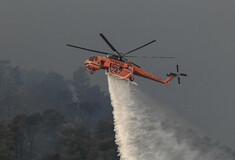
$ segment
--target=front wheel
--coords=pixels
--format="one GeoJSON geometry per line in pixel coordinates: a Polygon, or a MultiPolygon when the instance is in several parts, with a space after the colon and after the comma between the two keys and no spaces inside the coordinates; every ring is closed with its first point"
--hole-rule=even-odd
{"type": "Polygon", "coordinates": [[[94,74],[94,71],[92,70],[91,69],[90,74],[94,74]]]}
{"type": "Polygon", "coordinates": [[[134,81],[134,77],[132,75],[130,78],[130,81],[134,81]]]}

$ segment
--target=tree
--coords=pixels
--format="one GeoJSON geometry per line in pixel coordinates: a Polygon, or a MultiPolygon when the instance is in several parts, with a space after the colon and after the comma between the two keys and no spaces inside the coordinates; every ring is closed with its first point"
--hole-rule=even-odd
{"type": "Polygon", "coordinates": [[[110,103],[110,101],[101,90],[99,86],[90,86],[89,79],[87,72],[85,69],[80,67],[77,71],[74,72],[73,77],[73,81],[74,91],[75,91],[79,109],[79,116],[84,120],[85,124],[86,125],[91,128],[95,126],[96,121],[102,117],[111,117],[112,115],[112,109],[110,103]]]}
{"type": "Polygon", "coordinates": [[[1,109],[0,116],[0,120],[6,120],[12,114],[12,110],[14,113],[13,107],[14,107],[13,105],[17,96],[19,88],[23,85],[23,83],[21,79],[21,75],[20,72],[19,67],[12,67],[10,66],[10,62],[6,60],[0,60],[0,111],[1,109]]]}
{"type": "Polygon", "coordinates": [[[48,109],[42,113],[42,120],[43,118],[42,125],[42,133],[44,138],[43,139],[44,144],[42,150],[42,152],[45,152],[54,147],[54,144],[56,140],[60,130],[64,122],[65,122],[64,117],[59,111],[52,109],[48,109]]]}
{"type": "Polygon", "coordinates": [[[58,109],[62,107],[64,107],[72,103],[72,94],[67,83],[63,78],[62,76],[55,72],[49,72],[44,80],[40,82],[40,96],[42,99],[58,109]]]}
{"type": "Polygon", "coordinates": [[[52,109],[47,109],[49,110],[46,110],[42,113],[43,117],[43,124],[45,128],[45,132],[48,133],[53,133],[57,131],[62,125],[64,121],[64,117],[59,111],[52,109]]]}
{"type": "Polygon", "coordinates": [[[27,136],[29,140],[29,154],[31,157],[32,153],[34,144],[34,137],[36,133],[40,130],[41,126],[42,119],[42,115],[39,113],[34,113],[26,117],[25,122],[27,136]]]}
{"type": "Polygon", "coordinates": [[[118,159],[117,154],[117,146],[115,143],[115,135],[114,131],[113,120],[108,118],[99,121],[95,129],[94,134],[97,141],[99,154],[102,158],[104,160],[114,159],[118,159]]]}
{"type": "Polygon", "coordinates": [[[60,160],[60,154],[58,153],[50,152],[46,154],[45,157],[42,158],[42,160],[60,160]]]}
{"type": "Polygon", "coordinates": [[[4,125],[0,123],[0,159],[3,160],[13,160],[14,158],[14,154],[13,152],[14,148],[14,144],[13,137],[9,134],[7,130],[7,126],[4,125]]]}
{"type": "Polygon", "coordinates": [[[9,130],[8,134],[12,135],[15,146],[14,145],[15,151],[14,149],[15,154],[15,158],[18,158],[23,157],[24,151],[25,132],[26,131],[25,129],[26,125],[25,123],[26,115],[22,114],[21,115],[17,115],[17,116],[13,118],[12,122],[8,125],[9,129],[9,130]]]}
{"type": "Polygon", "coordinates": [[[76,128],[72,126],[67,126],[69,127],[65,127],[61,132],[61,136],[58,139],[56,144],[58,152],[60,152],[63,156],[62,160],[63,159],[68,160],[95,160],[95,156],[96,158],[98,154],[97,155],[96,143],[94,139],[92,138],[91,137],[90,132],[84,127],[82,127],[76,128]]]}

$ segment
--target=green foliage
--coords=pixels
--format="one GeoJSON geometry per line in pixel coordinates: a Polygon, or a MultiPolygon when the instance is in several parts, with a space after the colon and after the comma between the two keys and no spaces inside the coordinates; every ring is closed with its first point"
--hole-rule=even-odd
{"type": "Polygon", "coordinates": [[[114,131],[113,120],[109,118],[105,118],[107,119],[100,120],[97,124],[97,125],[95,129],[95,135],[96,139],[101,140],[114,135],[114,131]]]}
{"type": "Polygon", "coordinates": [[[28,115],[25,119],[25,123],[27,130],[27,131],[29,134],[32,133],[36,132],[40,126],[42,119],[42,115],[39,113],[34,113],[30,115],[28,115]]]}
{"type": "MultiPolygon", "coordinates": [[[[57,111],[50,109],[51,110],[47,110],[42,113],[35,113],[28,115],[23,114],[15,116],[8,126],[5,126],[1,124],[0,125],[1,132],[0,133],[0,156],[2,160],[4,156],[5,157],[9,157],[10,159],[14,158],[21,159],[31,159],[37,157],[35,150],[39,147],[35,147],[39,144],[35,144],[35,138],[39,134],[43,135],[44,138],[41,143],[45,141],[49,142],[48,141],[48,137],[56,139],[56,133],[58,133],[64,121],[64,118],[62,114],[57,111]]],[[[44,147],[48,147],[45,144],[44,147]]]]}
{"type": "Polygon", "coordinates": [[[64,117],[60,112],[53,109],[50,109],[45,111],[41,114],[43,114],[43,118],[42,122],[43,124],[44,132],[48,134],[53,134],[60,128],[64,121],[64,117]]]}
{"type": "MultiPolygon", "coordinates": [[[[63,128],[61,128],[65,121],[63,115],[59,112],[55,110],[50,109],[45,111],[41,113],[35,113],[28,115],[23,114],[15,116],[9,125],[7,126],[0,124],[0,159],[9,160],[17,159],[28,160],[35,159],[37,156],[36,151],[37,145],[34,140],[37,134],[41,133],[45,139],[45,141],[48,141],[48,136],[52,135],[55,140],[55,150],[51,152],[46,152],[42,159],[46,160],[103,160],[118,159],[117,154],[117,147],[114,141],[114,136],[112,119],[105,119],[98,122],[96,127],[94,131],[90,131],[84,126],[76,127],[70,124],[63,125],[63,128]]],[[[44,144],[43,147],[47,147],[44,144]]]]}
{"type": "Polygon", "coordinates": [[[60,160],[60,154],[59,153],[49,152],[51,153],[47,153],[42,159],[43,160],[60,160]]]}
{"type": "Polygon", "coordinates": [[[76,99],[78,103],[79,111],[78,115],[84,120],[85,125],[86,125],[90,128],[94,127],[97,120],[101,119],[101,118],[110,116],[111,118],[112,112],[112,108],[110,104],[110,99],[101,91],[100,87],[96,86],[90,86],[89,82],[89,78],[85,69],[86,68],[80,68],[74,72],[73,76],[73,80],[74,90],[76,94],[76,99]]]}
{"type": "Polygon", "coordinates": [[[112,120],[108,119],[98,123],[98,127],[96,122],[105,117],[112,117],[111,111],[112,111],[109,98],[101,91],[100,87],[91,85],[85,69],[81,68],[74,72],[73,79],[69,81],[64,79],[60,74],[53,72],[48,73],[35,70],[28,71],[26,70],[22,71],[17,67],[11,67],[9,61],[0,61],[0,122],[5,122],[0,124],[0,160],[37,160],[41,159],[46,160],[104,160],[117,159],[116,146],[114,142],[114,136],[112,120]]]}
{"type": "Polygon", "coordinates": [[[58,138],[57,143],[57,148],[61,151],[59,152],[64,151],[63,155],[63,159],[74,160],[72,159],[77,159],[88,160],[89,156],[89,155],[93,155],[95,153],[91,153],[95,150],[93,148],[95,147],[94,140],[91,138],[90,133],[85,127],[76,128],[74,127],[65,127],[61,132],[61,136],[58,138]]]}
{"type": "Polygon", "coordinates": [[[57,141],[56,146],[57,152],[58,152],[62,155],[60,159],[67,160],[107,160],[114,159],[112,160],[118,159],[117,154],[117,147],[114,141],[114,136],[112,120],[110,119],[106,119],[99,122],[96,128],[93,132],[88,131],[85,127],[81,127],[77,128],[73,126],[68,126],[64,128],[61,132],[60,136],[57,141]]]}
{"type": "Polygon", "coordinates": [[[14,146],[13,136],[7,131],[7,126],[4,125],[0,123],[0,159],[3,160],[13,160],[14,158],[14,156],[12,152],[11,151],[13,150],[14,146]]]}
{"type": "Polygon", "coordinates": [[[115,143],[115,135],[114,131],[113,120],[108,118],[109,119],[106,119],[99,121],[95,129],[95,132],[94,132],[98,145],[99,155],[103,155],[102,156],[104,160],[113,159],[117,159],[117,146],[115,143]]]}
{"type": "Polygon", "coordinates": [[[13,135],[15,143],[16,143],[16,147],[18,147],[18,145],[23,143],[24,139],[25,139],[24,134],[26,130],[26,126],[25,122],[26,118],[26,115],[22,114],[21,115],[17,115],[12,121],[9,125],[9,130],[12,135],[13,135]]]}
{"type": "Polygon", "coordinates": [[[71,102],[71,98],[72,96],[70,91],[67,85],[62,76],[54,72],[49,72],[44,80],[40,82],[40,86],[39,90],[41,98],[46,101],[55,106],[59,107],[59,102],[64,102],[66,101],[67,103],[71,102]]]}

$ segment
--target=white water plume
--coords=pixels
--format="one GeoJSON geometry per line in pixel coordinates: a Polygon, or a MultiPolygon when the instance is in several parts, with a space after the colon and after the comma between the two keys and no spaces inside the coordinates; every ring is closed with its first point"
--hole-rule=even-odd
{"type": "Polygon", "coordinates": [[[108,75],[109,90],[113,108],[114,122],[116,137],[116,141],[121,160],[233,160],[232,156],[227,151],[210,140],[204,138],[200,138],[193,130],[185,129],[184,125],[164,107],[162,107],[152,100],[150,100],[140,92],[136,86],[127,81],[115,79],[112,76],[108,75]]]}

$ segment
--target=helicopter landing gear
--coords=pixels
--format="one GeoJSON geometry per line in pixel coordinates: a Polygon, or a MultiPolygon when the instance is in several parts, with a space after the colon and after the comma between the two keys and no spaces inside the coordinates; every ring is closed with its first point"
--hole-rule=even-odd
{"type": "Polygon", "coordinates": [[[132,75],[130,78],[130,81],[134,81],[134,77],[132,75]]]}

